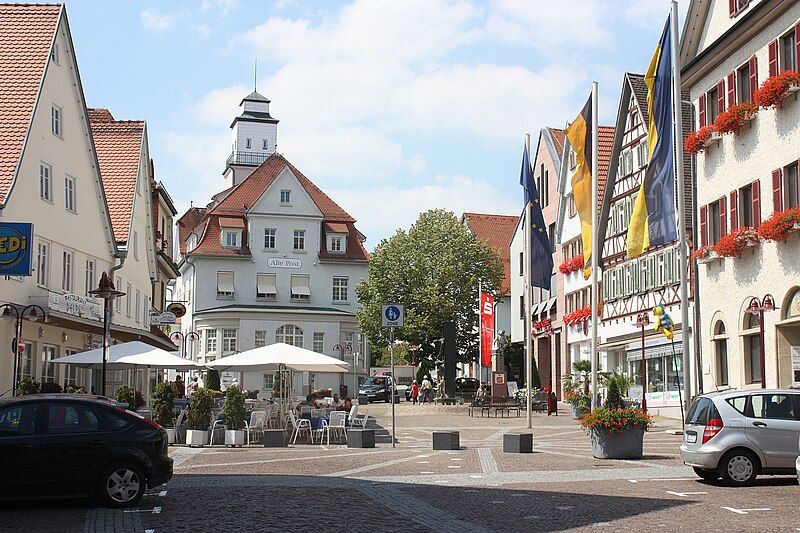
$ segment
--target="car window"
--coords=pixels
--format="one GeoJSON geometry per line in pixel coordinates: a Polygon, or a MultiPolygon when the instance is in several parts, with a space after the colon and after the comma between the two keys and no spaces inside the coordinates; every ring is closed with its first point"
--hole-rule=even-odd
{"type": "Polygon", "coordinates": [[[48,419],[47,434],[65,434],[95,432],[100,431],[100,426],[98,418],[92,410],[87,406],[75,404],[51,404],[48,409],[48,419]]]}
{"type": "Polygon", "coordinates": [[[751,410],[753,418],[791,420],[796,420],[792,398],[791,394],[755,394],[751,396],[751,410]]]}
{"type": "Polygon", "coordinates": [[[726,399],[726,402],[742,415],[745,415],[745,411],[747,400],[747,396],[739,396],[726,399]]]}
{"type": "Polygon", "coordinates": [[[713,402],[708,398],[704,397],[700,397],[695,399],[690,408],[686,418],[687,424],[702,425],[706,425],[709,419],[709,407],[713,407],[713,402]]]}
{"type": "Polygon", "coordinates": [[[34,436],[35,432],[38,409],[38,404],[34,403],[29,403],[25,404],[8,406],[0,409],[0,438],[5,437],[34,436]]]}
{"type": "MultiPolygon", "coordinates": [[[[103,410],[103,413],[106,417],[113,431],[117,431],[125,429],[131,426],[133,422],[130,417],[126,416],[121,413],[109,410],[103,410]]],[[[125,412],[131,413],[131,411],[127,411],[125,412]]]]}

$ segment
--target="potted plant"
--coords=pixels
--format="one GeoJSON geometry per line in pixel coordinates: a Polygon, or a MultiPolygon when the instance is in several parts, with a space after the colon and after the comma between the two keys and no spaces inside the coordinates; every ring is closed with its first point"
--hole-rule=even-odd
{"type": "Polygon", "coordinates": [[[34,394],[38,394],[40,391],[40,384],[29,377],[25,377],[19,382],[15,393],[19,396],[29,395],[34,394]]]}
{"type": "Polygon", "coordinates": [[[201,446],[206,444],[209,439],[209,429],[211,422],[212,395],[210,391],[204,388],[199,388],[192,396],[187,411],[187,424],[188,428],[186,436],[186,443],[191,446],[201,446]]]}
{"type": "Polygon", "coordinates": [[[245,442],[244,420],[245,414],[245,398],[241,389],[237,386],[229,386],[226,391],[223,412],[225,428],[225,444],[232,446],[242,446],[245,442]]]}
{"type": "Polygon", "coordinates": [[[126,385],[122,385],[116,389],[114,396],[115,400],[119,403],[127,404],[128,408],[132,410],[136,410],[135,393],[134,389],[126,385]]]}
{"type": "Polygon", "coordinates": [[[61,386],[54,382],[50,381],[51,382],[43,382],[40,388],[40,392],[46,394],[55,394],[62,393],[63,391],[61,386]]]}
{"type": "Polygon", "coordinates": [[[773,213],[770,218],[762,222],[758,229],[758,234],[762,239],[777,242],[785,242],[791,234],[797,230],[800,223],[800,207],[796,207],[773,213]]]}
{"type": "Polygon", "coordinates": [[[717,258],[715,250],[714,245],[707,245],[700,247],[691,254],[692,258],[698,261],[698,263],[702,263],[707,262],[713,259],[717,258]]]}
{"type": "Polygon", "coordinates": [[[637,409],[622,409],[612,407],[620,404],[621,400],[618,387],[616,390],[616,397],[612,398],[611,391],[604,407],[595,409],[580,419],[581,426],[589,432],[593,457],[601,459],[641,459],[643,454],[643,439],[645,430],[652,425],[652,420],[649,415],[637,409]]]}
{"type": "Polygon", "coordinates": [[[705,150],[705,149],[711,141],[715,131],[714,125],[709,125],[701,128],[697,131],[691,131],[684,142],[684,147],[687,152],[693,155],[705,150]]]}
{"type": "Polygon", "coordinates": [[[156,421],[167,430],[169,444],[173,444],[177,441],[176,438],[177,428],[174,427],[175,418],[174,413],[174,401],[175,395],[170,382],[162,381],[156,385],[153,397],[153,414],[156,421]]]}
{"type": "Polygon", "coordinates": [[[786,96],[791,92],[796,91],[800,84],[800,73],[791,70],[787,70],[779,74],[770,77],[765,80],[761,87],[757,89],[753,95],[753,103],[757,106],[765,108],[773,107],[774,108],[778,107],[786,96]]]}
{"type": "Polygon", "coordinates": [[[720,134],[736,133],[746,124],[755,117],[758,112],[758,107],[747,101],[739,104],[732,105],[725,111],[718,116],[715,122],[715,129],[720,134]]]}
{"type": "Polygon", "coordinates": [[[584,360],[573,363],[573,368],[580,378],[576,379],[571,375],[564,377],[564,383],[565,389],[564,400],[571,404],[573,419],[579,419],[587,413],[588,413],[591,407],[591,397],[589,391],[591,367],[591,361],[584,360]]]}
{"type": "Polygon", "coordinates": [[[715,245],[715,251],[719,257],[738,257],[746,248],[754,246],[760,241],[759,234],[752,228],[746,226],[741,228],[736,228],[726,235],[721,237],[715,245]]]}

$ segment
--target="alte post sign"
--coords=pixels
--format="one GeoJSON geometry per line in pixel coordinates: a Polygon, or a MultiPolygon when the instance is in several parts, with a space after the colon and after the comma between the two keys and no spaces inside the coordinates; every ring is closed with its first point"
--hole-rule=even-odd
{"type": "Polygon", "coordinates": [[[32,272],[31,251],[32,247],[33,223],[0,222],[0,276],[30,276],[32,272]]]}

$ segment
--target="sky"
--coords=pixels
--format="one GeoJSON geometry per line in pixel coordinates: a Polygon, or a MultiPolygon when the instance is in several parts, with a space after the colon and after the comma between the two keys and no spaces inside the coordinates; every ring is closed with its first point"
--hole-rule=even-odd
{"type": "MultiPolygon", "coordinates": [[[[529,132],[534,152],[540,127],[562,127],[577,115],[590,92],[592,81],[599,81],[601,125],[614,123],[624,71],[644,72],[670,10],[667,0],[546,0],[448,1],[441,0],[271,1],[224,0],[99,2],[95,0],[67,0],[67,10],[88,105],[108,108],[117,119],[146,119],[157,179],[165,184],[181,214],[191,205],[205,205],[224,185],[222,174],[231,144],[230,124],[240,102],[254,87],[254,62],[258,61],[257,89],[271,100],[271,115],[279,120],[277,149],[357,220],[368,250],[400,228],[408,228],[422,211],[441,207],[456,212],[520,214],[523,194],[518,183],[525,134],[529,132]]],[[[681,22],[689,1],[680,2],[681,22]]]]}

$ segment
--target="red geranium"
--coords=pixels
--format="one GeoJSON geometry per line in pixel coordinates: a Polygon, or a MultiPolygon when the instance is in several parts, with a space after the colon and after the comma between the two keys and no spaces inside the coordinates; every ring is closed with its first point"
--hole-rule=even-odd
{"type": "Polygon", "coordinates": [[[718,115],[714,125],[717,132],[723,134],[736,132],[746,124],[750,119],[754,115],[758,112],[758,108],[748,101],[740,104],[732,105],[724,112],[718,115]]]}
{"type": "Polygon", "coordinates": [[[572,312],[565,315],[563,319],[566,324],[571,325],[577,324],[591,317],[591,308],[592,307],[588,306],[581,309],[578,309],[572,312]]]}
{"type": "Polygon", "coordinates": [[[722,257],[737,257],[749,246],[759,241],[760,237],[753,228],[747,227],[741,227],[733,230],[728,234],[720,238],[715,246],[715,250],[718,255],[722,257]]]}
{"type": "Polygon", "coordinates": [[[776,107],[781,103],[790,87],[800,85],[800,73],[790,70],[788,70],[777,75],[769,77],[753,95],[753,101],[755,105],[763,108],[776,107]]]}
{"type": "Polygon", "coordinates": [[[776,212],[768,219],[762,222],[758,229],[758,234],[762,239],[779,242],[785,242],[794,230],[794,226],[800,223],[800,207],[795,207],[782,211],[776,212]]]}
{"type": "Polygon", "coordinates": [[[684,143],[684,147],[687,152],[693,154],[697,154],[705,149],[705,143],[715,131],[714,125],[709,125],[701,128],[697,131],[690,132],[684,143]]]}
{"type": "Polygon", "coordinates": [[[567,275],[573,272],[583,269],[584,265],[584,258],[583,254],[579,254],[574,257],[570,259],[565,259],[559,266],[559,270],[562,274],[567,275]]]}
{"type": "Polygon", "coordinates": [[[708,246],[703,246],[699,248],[692,253],[692,258],[698,260],[707,259],[711,254],[711,253],[715,251],[713,245],[706,245],[708,246]]]}

